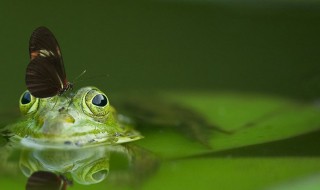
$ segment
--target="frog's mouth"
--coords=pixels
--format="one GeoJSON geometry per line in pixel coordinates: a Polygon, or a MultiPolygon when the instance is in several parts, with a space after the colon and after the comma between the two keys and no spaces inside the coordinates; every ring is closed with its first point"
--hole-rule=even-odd
{"type": "Polygon", "coordinates": [[[81,120],[75,120],[73,116],[67,113],[63,113],[55,116],[47,115],[45,119],[40,117],[38,118],[37,127],[31,127],[34,128],[38,128],[28,135],[19,136],[18,139],[22,144],[24,146],[35,148],[74,148],[91,146],[105,144],[118,144],[133,141],[143,137],[138,132],[133,130],[129,131],[116,131],[113,127],[109,127],[105,124],[93,121],[90,122],[81,120]]]}
{"type": "Polygon", "coordinates": [[[138,132],[134,131],[129,135],[123,136],[119,136],[115,135],[109,136],[102,134],[97,135],[91,134],[86,134],[88,135],[74,137],[67,139],[57,138],[53,139],[43,138],[37,138],[27,137],[23,138],[19,137],[15,140],[19,141],[22,146],[27,147],[39,149],[46,149],[50,148],[59,149],[69,149],[89,147],[93,146],[108,145],[112,145],[124,143],[137,140],[143,138],[138,132]]]}
{"type": "Polygon", "coordinates": [[[118,143],[116,138],[112,138],[104,136],[97,136],[88,134],[88,135],[83,136],[79,137],[73,137],[69,139],[56,139],[38,138],[34,138],[28,137],[19,139],[21,144],[25,147],[35,148],[40,149],[54,148],[61,149],[70,149],[86,147],[94,146],[99,145],[104,145],[102,144],[109,145],[116,144],[118,143]]]}
{"type": "Polygon", "coordinates": [[[99,123],[95,123],[91,122],[90,124],[85,122],[76,121],[73,116],[67,113],[63,113],[53,116],[47,114],[45,119],[40,117],[38,119],[38,128],[33,135],[28,136],[23,138],[21,142],[29,146],[43,146],[47,147],[66,146],[73,147],[71,146],[79,147],[96,144],[103,142],[112,144],[113,143],[117,143],[118,139],[117,134],[116,134],[109,130],[101,130],[104,128],[98,127],[99,123]]]}

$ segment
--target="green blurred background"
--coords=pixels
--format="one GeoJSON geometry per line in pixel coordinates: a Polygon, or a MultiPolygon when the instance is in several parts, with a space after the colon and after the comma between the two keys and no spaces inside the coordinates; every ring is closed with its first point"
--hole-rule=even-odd
{"type": "MultiPolygon", "coordinates": [[[[28,47],[29,36],[36,27],[44,25],[52,30],[59,42],[63,55],[68,78],[72,82],[85,68],[88,72],[75,84],[77,88],[88,85],[94,85],[105,91],[112,102],[112,94],[123,94],[127,91],[149,92],[159,90],[199,92],[206,91],[229,91],[239,93],[245,92],[280,96],[301,100],[313,100],[319,98],[320,90],[320,55],[319,51],[320,39],[320,2],[311,0],[303,1],[291,1],[287,0],[271,1],[193,0],[122,1],[118,0],[110,1],[45,1],[36,0],[30,1],[6,0],[0,2],[0,71],[2,91],[0,104],[2,111],[17,109],[18,98],[26,88],[24,80],[26,66],[29,62],[28,47]]],[[[248,185],[261,182],[253,179],[264,160],[240,160],[239,164],[232,160],[222,158],[222,164],[216,159],[201,160],[182,160],[182,162],[165,163],[157,177],[162,184],[168,173],[174,173],[178,182],[181,173],[188,176],[190,171],[208,171],[197,174],[207,177],[200,178],[199,184],[194,183],[195,188],[220,183],[211,179],[222,177],[221,185],[230,186],[238,183],[224,183],[230,178],[234,181],[249,181],[248,185]],[[206,165],[211,165],[215,173],[206,165]],[[249,169],[246,176],[243,171],[249,169]],[[229,174],[235,172],[235,177],[229,174]],[[205,163],[199,166],[200,161],[205,163]]],[[[291,174],[299,176],[306,171],[319,171],[319,159],[305,161],[299,158],[290,162],[290,158],[283,161],[279,159],[266,159],[266,166],[262,176],[257,176],[259,180],[281,181],[282,177],[291,174]],[[284,166],[277,171],[280,165],[284,166]],[[269,178],[264,176],[270,174],[269,178]]],[[[7,178],[11,185],[16,184],[13,178],[7,178]]],[[[191,173],[186,181],[193,179],[195,173],[191,173]]],[[[148,182],[145,189],[154,189],[155,186],[149,186],[148,182]]],[[[22,187],[24,183],[17,183],[17,189],[22,187]]],[[[26,181],[25,177],[20,176],[20,181],[26,181]]],[[[100,184],[102,190],[105,184],[100,184]]],[[[2,176],[1,181],[7,180],[2,176]]],[[[252,185],[252,190],[257,187],[252,185]]]]}
{"type": "Polygon", "coordinates": [[[71,81],[85,69],[87,73],[75,86],[94,85],[109,93],[130,90],[156,90],[160,89],[191,90],[246,91],[280,95],[303,99],[313,99],[318,97],[320,90],[320,56],[319,52],[320,36],[320,3],[313,1],[230,1],[213,0],[201,1],[184,0],[170,1],[86,1],[8,1],[0,2],[0,53],[0,69],[2,92],[1,103],[5,108],[17,105],[17,99],[25,89],[24,78],[26,66],[29,62],[28,51],[28,42],[30,35],[35,28],[42,25],[49,27],[56,36],[61,46],[68,77],[71,81]]]}

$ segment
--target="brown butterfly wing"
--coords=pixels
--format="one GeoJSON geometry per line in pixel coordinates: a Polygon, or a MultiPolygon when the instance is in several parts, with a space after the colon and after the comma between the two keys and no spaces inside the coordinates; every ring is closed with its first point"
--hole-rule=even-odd
{"type": "Polygon", "coordinates": [[[40,56],[45,57],[47,57],[52,56],[57,57],[57,62],[52,63],[58,72],[61,78],[66,78],[65,70],[62,56],[60,48],[58,43],[52,32],[47,28],[42,26],[34,30],[30,38],[29,43],[29,49],[30,59],[32,60],[40,56]]]}
{"type": "Polygon", "coordinates": [[[41,98],[50,97],[58,94],[67,88],[68,82],[67,82],[65,70],[61,53],[60,48],[56,39],[52,33],[48,28],[44,27],[40,27],[35,29],[31,36],[29,43],[29,49],[30,57],[31,61],[27,67],[26,76],[26,84],[28,89],[33,96],[41,98]]]}
{"type": "Polygon", "coordinates": [[[59,92],[63,87],[63,82],[58,73],[55,69],[53,63],[58,60],[56,60],[55,57],[39,57],[32,60],[31,61],[28,65],[26,71],[26,84],[28,89],[32,95],[36,97],[41,98],[51,97],[57,95],[59,92]]]}
{"type": "Polygon", "coordinates": [[[67,182],[61,177],[53,173],[46,171],[36,171],[38,172],[34,172],[28,179],[26,186],[26,190],[66,190],[67,188],[67,182]]]}

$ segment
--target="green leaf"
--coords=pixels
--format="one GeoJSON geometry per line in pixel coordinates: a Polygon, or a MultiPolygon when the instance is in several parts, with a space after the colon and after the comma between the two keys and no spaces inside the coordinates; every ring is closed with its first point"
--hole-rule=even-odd
{"type": "Polygon", "coordinates": [[[138,142],[142,146],[154,151],[159,155],[170,160],[163,163],[159,171],[145,184],[143,189],[160,189],[164,187],[162,182],[165,182],[166,189],[209,189],[275,189],[284,187],[290,189],[290,184],[295,183],[297,189],[311,189],[319,184],[314,180],[308,180],[308,177],[319,173],[320,169],[319,150],[319,131],[320,125],[319,108],[312,104],[304,103],[277,97],[257,95],[222,93],[179,93],[167,93],[165,97],[188,108],[200,113],[211,123],[225,130],[234,131],[230,134],[222,133],[217,131],[212,133],[210,140],[211,150],[195,141],[190,141],[172,129],[163,129],[145,134],[145,140],[138,142]]]}
{"type": "Polygon", "coordinates": [[[191,141],[176,130],[172,128],[156,128],[152,130],[141,131],[146,138],[136,143],[141,146],[151,150],[164,158],[175,158],[220,151],[225,150],[252,145],[270,142],[293,137],[312,132],[320,129],[320,112],[319,108],[311,104],[302,103],[277,97],[245,94],[217,93],[167,93],[163,96],[169,100],[194,111],[201,114],[208,122],[225,130],[231,132],[230,134],[217,131],[213,131],[209,141],[211,148],[209,148],[200,143],[195,141],[191,141]]]}

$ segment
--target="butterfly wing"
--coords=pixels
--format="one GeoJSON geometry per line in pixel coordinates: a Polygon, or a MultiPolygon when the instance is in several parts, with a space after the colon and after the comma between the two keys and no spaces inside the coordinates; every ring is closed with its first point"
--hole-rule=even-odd
{"type": "Polygon", "coordinates": [[[67,181],[65,180],[60,176],[51,172],[45,171],[36,171],[38,172],[34,172],[28,179],[26,186],[26,190],[42,190],[44,189],[49,190],[66,190],[67,188],[67,181]]]}
{"type": "Polygon", "coordinates": [[[37,97],[41,98],[50,97],[56,95],[65,89],[68,83],[66,79],[66,75],[60,48],[56,39],[52,33],[48,28],[44,27],[40,27],[35,29],[31,36],[29,43],[29,51],[31,60],[27,68],[26,75],[26,83],[27,87],[31,94],[37,97]]]}
{"type": "Polygon", "coordinates": [[[57,62],[53,63],[60,76],[63,78],[66,78],[65,70],[62,56],[59,45],[56,39],[51,31],[47,28],[42,26],[35,29],[30,38],[29,43],[29,49],[30,59],[32,60],[40,56],[44,57],[48,57],[52,56],[57,57],[57,62]]]}
{"type": "Polygon", "coordinates": [[[36,58],[31,60],[31,61],[27,67],[26,74],[26,81],[27,87],[31,94],[36,97],[41,98],[51,97],[57,95],[64,85],[62,80],[63,80],[55,69],[54,64],[57,61],[55,57],[38,57],[36,58]]]}

